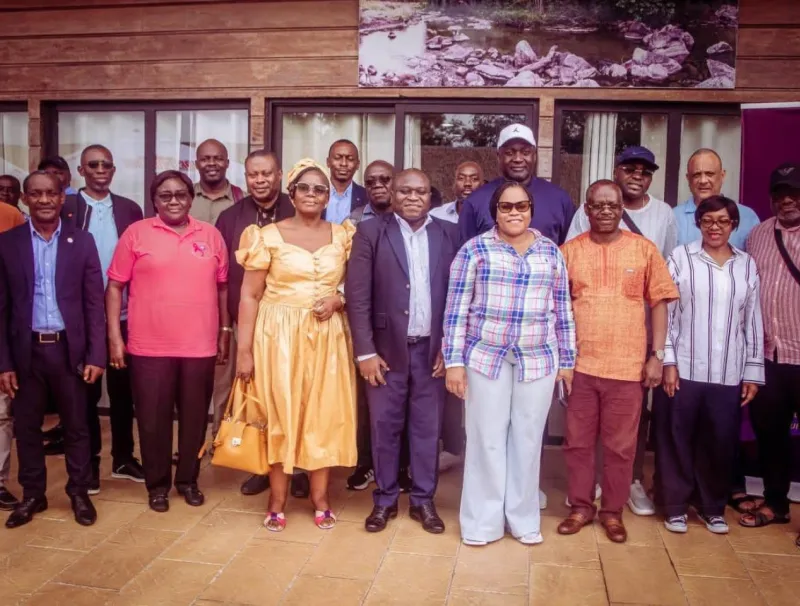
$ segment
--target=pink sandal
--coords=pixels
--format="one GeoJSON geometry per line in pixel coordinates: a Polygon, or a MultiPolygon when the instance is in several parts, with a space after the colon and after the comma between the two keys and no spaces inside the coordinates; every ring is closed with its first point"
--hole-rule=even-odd
{"type": "Polygon", "coordinates": [[[283,512],[269,512],[263,523],[264,527],[271,532],[280,532],[285,529],[287,521],[283,512]]]}
{"type": "Polygon", "coordinates": [[[337,519],[330,509],[324,511],[316,510],[315,515],[314,521],[318,528],[325,530],[331,529],[336,525],[337,519]]]}

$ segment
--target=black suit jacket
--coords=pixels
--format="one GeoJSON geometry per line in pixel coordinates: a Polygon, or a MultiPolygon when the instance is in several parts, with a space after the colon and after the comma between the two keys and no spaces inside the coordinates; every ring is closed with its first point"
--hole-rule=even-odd
{"type": "MultiPolygon", "coordinates": [[[[368,200],[365,187],[364,187],[353,182],[353,187],[351,197],[351,205],[350,212],[358,208],[367,204],[368,200]]],[[[323,212],[322,218],[326,219],[326,212],[323,212]]]]}
{"type": "MultiPolygon", "coordinates": [[[[354,238],[347,270],[345,290],[347,311],[356,357],[377,352],[393,371],[406,372],[409,364],[407,346],[410,294],[409,268],[401,229],[394,215],[389,215],[359,223],[354,238]]],[[[445,307],[451,263],[460,247],[458,228],[456,224],[434,218],[427,227],[431,297],[431,366],[441,348],[445,307]]]]}
{"type": "MultiPolygon", "coordinates": [[[[63,223],[58,243],[56,267],[56,296],[58,307],[64,321],[70,366],[77,374],[86,364],[104,368],[107,362],[103,279],[98,252],[91,234],[73,228],[63,223]]],[[[31,228],[28,222],[0,235],[0,372],[14,371],[23,376],[30,371],[31,362],[34,279],[34,260],[31,228]]]]}
{"type": "MultiPolygon", "coordinates": [[[[92,209],[85,201],[80,192],[66,197],[61,216],[63,225],[68,225],[75,229],[87,230],[90,222],[92,209]]],[[[111,195],[113,216],[117,229],[118,236],[121,236],[127,227],[133,223],[143,219],[143,212],[140,206],[132,200],[112,193],[111,195]]]]}

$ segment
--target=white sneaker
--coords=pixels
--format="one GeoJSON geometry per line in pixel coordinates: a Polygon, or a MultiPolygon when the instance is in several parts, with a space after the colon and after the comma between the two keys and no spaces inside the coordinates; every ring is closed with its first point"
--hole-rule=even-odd
{"type": "Polygon", "coordinates": [[[705,523],[708,530],[715,534],[728,534],[729,528],[724,518],[720,516],[711,516],[699,515],[700,519],[705,523]]]}
{"type": "Polygon", "coordinates": [[[546,493],[541,489],[539,489],[540,510],[544,510],[547,508],[548,504],[548,499],[546,493]]]}
{"type": "Polygon", "coordinates": [[[800,503],[800,483],[796,482],[792,482],[790,485],[790,489],[787,495],[790,502],[795,503],[800,503]]]}
{"type": "Polygon", "coordinates": [[[530,533],[520,537],[514,537],[521,543],[527,545],[533,545],[540,544],[544,541],[541,533],[530,533]]]}
{"type": "Polygon", "coordinates": [[[442,451],[439,456],[439,471],[442,472],[446,471],[456,466],[461,464],[463,461],[463,457],[444,451],[442,451]]]}
{"type": "Polygon", "coordinates": [[[684,533],[688,532],[688,516],[684,514],[685,515],[671,516],[666,519],[664,523],[667,530],[674,533],[684,533]]]}
{"type": "Polygon", "coordinates": [[[651,516],[655,514],[655,506],[648,496],[644,488],[638,479],[631,485],[630,496],[627,502],[628,506],[633,513],[640,516],[651,516]]]}
{"type": "MultiPolygon", "coordinates": [[[[599,501],[602,496],[602,489],[600,484],[596,484],[595,491],[594,500],[599,501]]],[[[572,506],[571,502],[568,496],[565,499],[565,503],[566,507],[571,508],[572,506]]]]}

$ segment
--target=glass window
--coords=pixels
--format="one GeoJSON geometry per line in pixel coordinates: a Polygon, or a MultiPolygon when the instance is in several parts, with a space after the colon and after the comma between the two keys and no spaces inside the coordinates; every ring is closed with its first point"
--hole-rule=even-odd
{"type": "Polygon", "coordinates": [[[195,167],[196,149],[199,144],[208,139],[216,139],[225,145],[228,151],[230,164],[227,174],[229,181],[241,187],[246,187],[244,177],[244,161],[248,153],[249,139],[249,113],[247,109],[235,110],[167,111],[156,111],[156,172],[173,169],[186,173],[195,183],[200,179],[195,167]]]}
{"type": "Polygon", "coordinates": [[[405,122],[405,149],[404,158],[405,168],[417,168],[425,171],[431,179],[432,186],[440,191],[444,202],[454,199],[454,194],[452,190],[455,171],[460,163],[471,160],[480,164],[485,172],[484,178],[490,180],[499,176],[497,166],[496,145],[498,133],[506,126],[513,123],[526,123],[525,114],[464,114],[426,113],[422,114],[407,114],[405,122]]]}
{"type": "Polygon", "coordinates": [[[114,193],[127,197],[143,205],[145,198],[144,166],[145,162],[145,111],[61,111],[58,116],[58,154],[65,158],[71,169],[73,181],[72,186],[79,189],[84,183],[77,169],[80,163],[80,154],[87,145],[100,144],[108,148],[113,154],[116,171],[111,188],[114,193]]]}
{"type": "Polygon", "coordinates": [[[660,168],[655,174],[649,191],[654,197],[665,200],[665,173],[667,149],[667,136],[668,114],[650,113],[563,111],[561,125],[561,148],[559,152],[559,185],[568,191],[572,199],[583,202],[585,193],[590,184],[598,179],[613,178],[615,155],[630,145],[642,145],[652,151],[660,168]]]}
{"type": "Polygon", "coordinates": [[[282,149],[281,158],[284,174],[284,188],[286,184],[286,175],[291,167],[298,161],[307,157],[313,158],[318,163],[325,165],[330,145],[335,141],[341,139],[348,139],[357,146],[360,156],[360,167],[354,178],[356,182],[363,183],[363,171],[370,162],[377,160],[384,160],[394,165],[395,151],[395,114],[361,113],[345,113],[297,112],[283,114],[282,127],[282,149]]]}
{"type": "Polygon", "coordinates": [[[735,200],[739,200],[741,145],[741,118],[737,115],[708,115],[684,114],[682,121],[680,160],[680,172],[678,192],[678,203],[688,200],[691,196],[686,175],[689,157],[699,148],[712,148],[720,155],[726,175],[722,189],[723,194],[735,200]]]}
{"type": "Polygon", "coordinates": [[[0,112],[0,174],[10,174],[22,180],[28,174],[29,158],[28,131],[28,117],[27,112],[0,112]]]}

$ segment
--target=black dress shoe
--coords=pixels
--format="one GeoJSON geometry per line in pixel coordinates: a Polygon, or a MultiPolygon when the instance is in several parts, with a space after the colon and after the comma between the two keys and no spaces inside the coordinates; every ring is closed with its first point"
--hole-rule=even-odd
{"type": "Polygon", "coordinates": [[[3,486],[0,486],[0,510],[11,511],[16,507],[19,503],[18,499],[9,491],[3,486]]]}
{"type": "Polygon", "coordinates": [[[445,529],[445,524],[439,516],[432,501],[419,506],[411,506],[409,510],[409,514],[412,519],[421,523],[424,530],[430,533],[437,534],[443,533],[445,529]]]}
{"type": "Polygon", "coordinates": [[[84,526],[91,526],[97,521],[97,512],[88,495],[75,495],[70,497],[71,504],[76,522],[84,526]]]}
{"type": "Polygon", "coordinates": [[[150,508],[154,511],[160,513],[165,513],[169,511],[169,501],[167,495],[155,495],[150,497],[148,503],[150,508]]]}
{"type": "Polygon", "coordinates": [[[64,446],[64,442],[63,438],[55,440],[52,440],[44,444],[44,449],[45,455],[49,456],[53,456],[62,455],[65,453],[64,446]]]}
{"type": "Polygon", "coordinates": [[[395,504],[389,507],[379,506],[374,506],[372,511],[365,521],[365,529],[369,532],[379,532],[385,529],[389,520],[397,517],[398,513],[398,507],[396,502],[395,504]]]}
{"type": "Polygon", "coordinates": [[[30,522],[33,518],[34,514],[44,512],[48,507],[48,503],[46,497],[31,497],[23,499],[15,508],[13,512],[6,521],[5,526],[10,529],[22,526],[30,522]]]}
{"type": "Polygon", "coordinates": [[[63,440],[64,434],[63,425],[59,424],[50,429],[42,432],[43,439],[47,441],[59,441],[63,440]]]}
{"type": "Polygon", "coordinates": [[[308,475],[304,472],[298,472],[293,474],[291,482],[291,493],[294,498],[308,498],[310,493],[310,487],[308,475]]]}
{"type": "Polygon", "coordinates": [[[183,497],[188,505],[196,507],[200,506],[204,504],[204,494],[200,491],[196,485],[191,485],[189,486],[176,487],[177,492],[183,497]]]}
{"type": "Polygon", "coordinates": [[[249,477],[241,486],[240,490],[243,495],[252,496],[262,493],[270,488],[270,480],[268,475],[258,475],[254,474],[249,477]]]}

